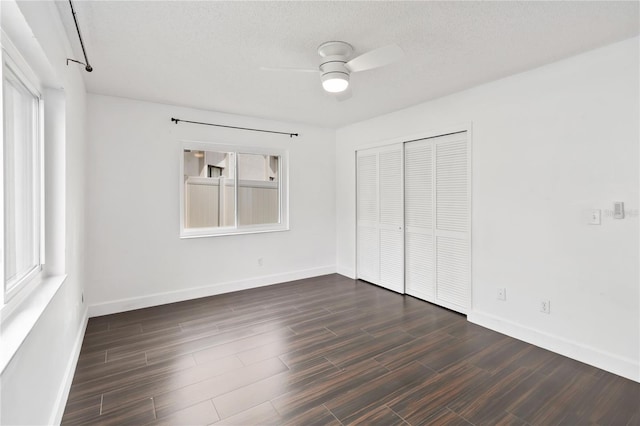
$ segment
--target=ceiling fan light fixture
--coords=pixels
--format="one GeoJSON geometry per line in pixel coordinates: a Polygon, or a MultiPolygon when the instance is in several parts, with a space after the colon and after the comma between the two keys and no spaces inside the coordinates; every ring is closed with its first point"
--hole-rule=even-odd
{"type": "Polygon", "coordinates": [[[353,57],[354,48],[348,43],[341,41],[328,41],[320,45],[317,50],[320,60],[317,70],[306,68],[284,68],[262,67],[263,70],[274,70],[308,72],[319,72],[323,89],[327,92],[338,95],[333,98],[337,100],[345,100],[351,96],[351,90],[349,90],[350,78],[350,73],[365,71],[385,66],[400,60],[404,54],[403,50],[397,45],[393,44],[374,49],[353,57]]]}
{"type": "Polygon", "coordinates": [[[332,93],[337,93],[345,91],[348,87],[349,83],[349,75],[345,73],[339,72],[330,72],[322,75],[322,85],[325,91],[332,93]]]}

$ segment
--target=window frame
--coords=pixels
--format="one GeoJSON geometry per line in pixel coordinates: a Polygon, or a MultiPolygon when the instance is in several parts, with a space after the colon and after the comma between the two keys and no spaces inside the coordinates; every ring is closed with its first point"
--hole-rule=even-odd
{"type": "Polygon", "coordinates": [[[5,151],[4,138],[4,91],[2,102],[2,128],[3,142],[0,148],[0,159],[2,170],[0,174],[0,190],[2,194],[0,198],[0,239],[2,243],[3,257],[0,268],[0,274],[3,278],[1,297],[2,306],[6,306],[10,301],[17,300],[16,295],[28,293],[27,288],[32,289],[42,281],[45,262],[45,215],[44,208],[45,204],[44,163],[44,112],[43,89],[40,81],[27,62],[7,37],[3,32],[1,53],[2,59],[2,82],[7,78],[7,71],[36,99],[34,127],[35,138],[34,171],[34,235],[35,251],[37,255],[37,263],[30,271],[20,278],[9,288],[6,276],[6,263],[4,257],[7,251],[5,244],[5,196],[4,155],[5,151]]]}
{"type": "Polygon", "coordinates": [[[180,141],[179,146],[179,222],[179,237],[182,239],[236,235],[288,231],[289,227],[288,176],[288,151],[283,149],[259,147],[244,145],[233,145],[215,142],[191,141],[180,141]],[[185,228],[185,206],[184,163],[184,150],[194,150],[233,153],[236,164],[234,168],[234,176],[235,218],[235,226],[198,228],[185,228]],[[276,156],[280,158],[278,165],[278,190],[279,222],[271,224],[245,225],[238,225],[238,171],[237,162],[238,154],[251,154],[276,156]]]}

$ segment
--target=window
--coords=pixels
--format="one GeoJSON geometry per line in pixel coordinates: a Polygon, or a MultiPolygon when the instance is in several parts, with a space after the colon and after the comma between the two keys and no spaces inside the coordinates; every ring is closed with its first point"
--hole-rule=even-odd
{"type": "Polygon", "coordinates": [[[181,170],[181,215],[180,234],[183,238],[261,232],[288,230],[287,152],[278,150],[192,142],[185,142],[182,147],[180,160],[181,170]]]}
{"type": "Polygon", "coordinates": [[[3,201],[4,289],[5,302],[15,295],[22,287],[35,278],[42,269],[42,257],[41,253],[43,229],[42,222],[42,189],[43,163],[41,139],[42,135],[41,98],[37,89],[3,50],[3,140],[2,157],[3,201]]]}

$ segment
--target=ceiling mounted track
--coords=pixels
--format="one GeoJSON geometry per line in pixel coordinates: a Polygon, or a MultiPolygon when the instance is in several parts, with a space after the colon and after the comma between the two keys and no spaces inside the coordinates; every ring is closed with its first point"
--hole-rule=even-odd
{"type": "Polygon", "coordinates": [[[171,121],[177,124],[180,122],[203,125],[233,129],[249,131],[258,132],[277,134],[287,135],[291,138],[294,136],[298,137],[299,135],[298,133],[282,132],[270,130],[250,128],[240,127],[225,125],[194,121],[184,120],[172,117],[171,121]]]}
{"type": "Polygon", "coordinates": [[[93,69],[89,62],[86,52],[83,40],[80,30],[75,11],[73,5],[72,0],[69,0],[70,7],[79,39],[82,50],[84,56],[85,62],[82,62],[71,58],[67,58],[67,67],[70,61],[84,65],[87,72],[92,72],[93,69]]]}

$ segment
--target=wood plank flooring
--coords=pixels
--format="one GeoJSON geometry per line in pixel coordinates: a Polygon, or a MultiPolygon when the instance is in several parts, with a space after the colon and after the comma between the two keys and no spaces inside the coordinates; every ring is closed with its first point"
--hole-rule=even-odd
{"type": "Polygon", "coordinates": [[[62,423],[68,425],[344,425],[348,424],[411,425],[640,425],[640,384],[466,322],[466,317],[419,300],[335,274],[272,286],[95,318],[89,322],[62,423]]]}

